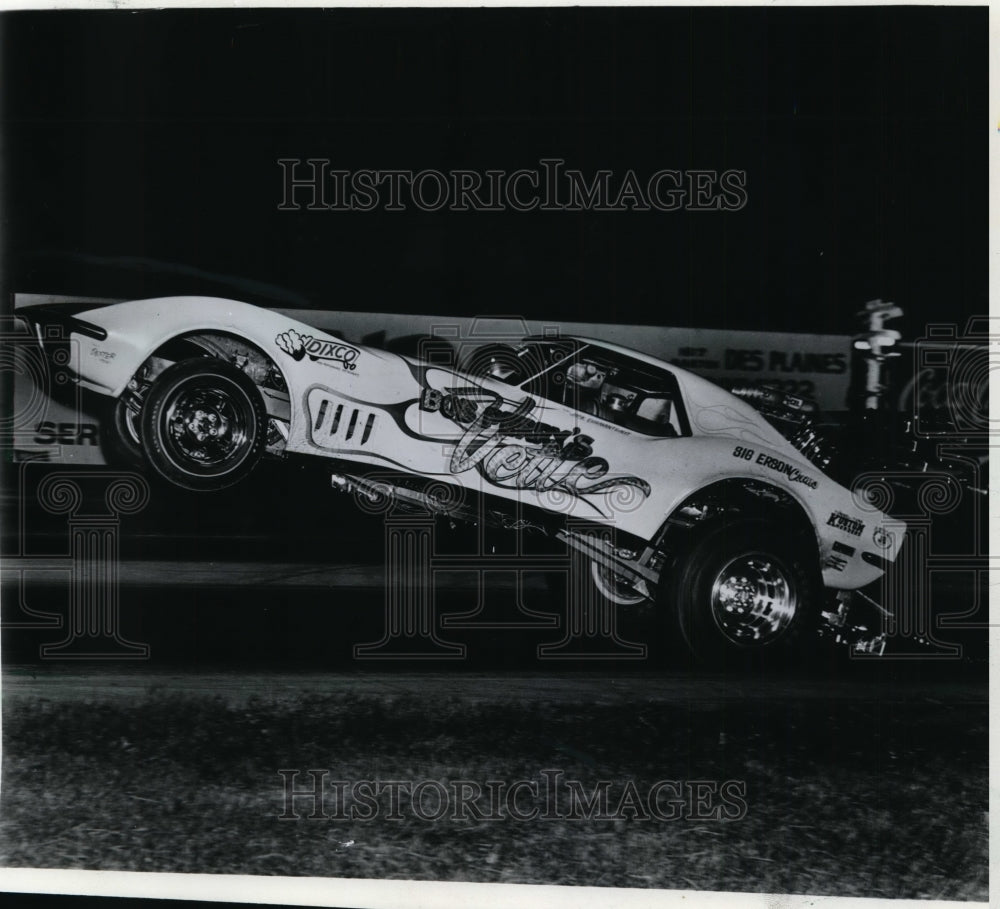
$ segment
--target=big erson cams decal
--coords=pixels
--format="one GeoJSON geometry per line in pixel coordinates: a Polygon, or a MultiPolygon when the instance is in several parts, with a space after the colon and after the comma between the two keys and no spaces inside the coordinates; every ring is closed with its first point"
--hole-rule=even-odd
{"type": "Polygon", "coordinates": [[[503,397],[493,392],[479,387],[458,387],[444,390],[425,389],[419,408],[426,412],[438,412],[465,430],[452,453],[449,469],[455,475],[475,468],[490,482],[502,487],[542,491],[559,489],[577,497],[606,492],[615,488],[632,487],[648,497],[652,487],[644,480],[634,476],[620,476],[603,479],[609,472],[609,461],[593,454],[593,437],[582,434],[578,428],[567,430],[532,419],[529,415],[537,403],[530,397],[525,398],[511,410],[505,410],[503,397]]]}

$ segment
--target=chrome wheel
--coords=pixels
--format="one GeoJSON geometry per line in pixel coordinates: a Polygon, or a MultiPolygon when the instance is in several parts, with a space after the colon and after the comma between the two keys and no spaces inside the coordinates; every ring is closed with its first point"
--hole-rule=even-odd
{"type": "Polygon", "coordinates": [[[260,392],[251,379],[235,365],[207,357],[196,357],[169,365],[152,383],[145,397],[140,417],[140,437],[146,461],[165,480],[178,487],[198,491],[215,491],[234,485],[249,476],[259,462],[265,446],[268,418],[260,392]]]}
{"type": "Polygon", "coordinates": [[[243,388],[222,375],[205,375],[195,377],[178,386],[166,401],[162,411],[163,438],[167,452],[179,469],[202,474],[224,473],[236,467],[253,448],[256,432],[253,406],[243,388]]]}
{"type": "Polygon", "coordinates": [[[755,552],[741,555],[729,561],[717,575],[711,587],[711,613],[716,625],[726,638],[737,645],[764,645],[780,637],[791,626],[799,607],[799,598],[789,572],[779,560],[765,553],[755,552]]]}

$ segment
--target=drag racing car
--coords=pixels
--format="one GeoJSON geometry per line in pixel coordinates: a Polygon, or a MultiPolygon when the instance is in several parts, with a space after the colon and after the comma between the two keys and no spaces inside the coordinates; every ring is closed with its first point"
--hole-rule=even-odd
{"type": "Polygon", "coordinates": [[[332,483],[364,503],[397,502],[460,520],[539,530],[564,540],[576,556],[586,560],[600,595],[621,606],[651,602],[668,611],[676,631],[695,654],[713,660],[785,651],[807,631],[832,631],[856,649],[877,650],[883,642],[850,616],[851,591],[876,583],[898,555],[906,527],[828,474],[828,453],[802,399],[752,390],[738,396],[683,369],[619,346],[583,337],[535,337],[477,348],[459,364],[431,356],[406,356],[348,341],[277,312],[230,300],[201,297],[176,297],[125,302],[95,308],[35,307],[24,314],[42,337],[42,327],[57,321],[70,339],[70,369],[79,385],[107,399],[109,427],[120,450],[175,487],[208,492],[245,480],[262,458],[304,455],[328,459],[332,483]]]}

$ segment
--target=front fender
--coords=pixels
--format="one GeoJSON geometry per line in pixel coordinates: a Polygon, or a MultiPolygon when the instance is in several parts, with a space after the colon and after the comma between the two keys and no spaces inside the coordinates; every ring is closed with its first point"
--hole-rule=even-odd
{"type": "Polygon", "coordinates": [[[317,330],[272,311],[234,300],[189,296],[130,301],[80,313],[78,318],[104,329],[108,337],[99,341],[73,333],[72,338],[70,368],[76,373],[82,385],[100,394],[116,397],[121,395],[130,379],[149,356],[166,342],[180,335],[201,331],[225,332],[247,339],[266,351],[274,351],[276,335],[291,328],[315,335],[317,330]]]}
{"type": "MultiPolygon", "coordinates": [[[[616,513],[614,521],[620,529],[651,541],[663,523],[699,493],[735,485],[775,490],[778,495],[792,500],[807,520],[815,537],[824,584],[834,589],[855,589],[877,580],[899,552],[905,528],[826,475],[819,468],[783,450],[757,445],[752,448],[736,441],[716,438],[695,437],[652,441],[633,441],[630,446],[618,445],[615,469],[641,476],[647,481],[652,492],[640,507],[616,513]]],[[[760,511],[768,509],[766,494],[760,498],[760,511]]]]}

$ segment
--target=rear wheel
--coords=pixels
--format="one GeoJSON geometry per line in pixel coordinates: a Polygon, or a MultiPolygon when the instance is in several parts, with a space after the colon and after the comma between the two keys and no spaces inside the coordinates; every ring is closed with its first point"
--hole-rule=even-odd
{"type": "Polygon", "coordinates": [[[148,461],[159,474],[174,485],[193,490],[213,490],[228,487],[245,478],[257,465],[266,444],[266,413],[260,393],[246,374],[224,361],[206,357],[185,360],[168,367],[154,382],[145,399],[141,416],[140,439],[148,461]]]}
{"type": "Polygon", "coordinates": [[[818,613],[820,583],[815,556],[805,543],[785,539],[780,527],[768,521],[748,520],[723,523],[704,529],[685,550],[663,584],[664,605],[672,609],[681,638],[698,659],[711,663],[742,662],[759,657],[777,657],[788,652],[818,613]]]}

